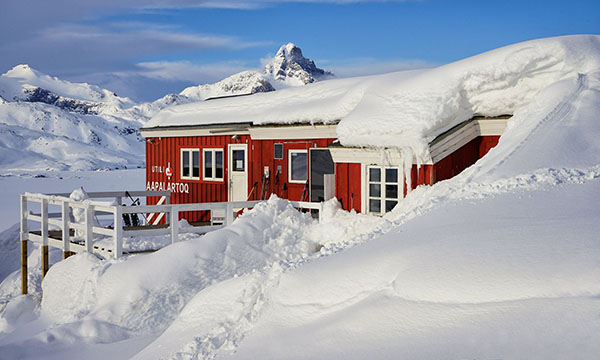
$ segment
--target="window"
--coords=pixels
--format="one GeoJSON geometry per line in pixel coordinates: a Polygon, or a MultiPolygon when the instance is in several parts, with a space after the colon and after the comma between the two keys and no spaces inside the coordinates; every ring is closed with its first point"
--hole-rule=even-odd
{"type": "Polygon", "coordinates": [[[181,163],[181,179],[199,179],[200,167],[200,155],[198,149],[181,149],[181,157],[180,155],[181,163]]]}
{"type": "Polygon", "coordinates": [[[367,204],[369,213],[381,214],[392,210],[398,202],[399,196],[401,193],[399,178],[399,172],[398,168],[368,167],[367,188],[368,199],[367,204]]]}
{"type": "Polygon", "coordinates": [[[283,159],[283,144],[281,143],[275,143],[274,146],[274,159],[281,160],[283,159]]]}
{"type": "Polygon", "coordinates": [[[231,151],[232,157],[232,171],[245,171],[245,150],[235,150],[235,149],[231,151]]]}
{"type": "Polygon", "coordinates": [[[294,183],[304,183],[307,181],[308,165],[308,161],[307,150],[289,150],[288,177],[289,182],[294,183]]]}
{"type": "Polygon", "coordinates": [[[203,149],[203,157],[204,161],[203,172],[203,180],[212,180],[214,181],[223,180],[223,149],[203,149]]]}

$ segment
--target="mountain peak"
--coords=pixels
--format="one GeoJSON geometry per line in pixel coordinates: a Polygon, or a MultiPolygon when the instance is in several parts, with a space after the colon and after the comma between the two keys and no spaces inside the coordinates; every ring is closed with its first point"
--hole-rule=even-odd
{"type": "Polygon", "coordinates": [[[6,72],[3,76],[14,78],[30,79],[39,77],[42,75],[38,71],[34,69],[27,64],[20,64],[15,66],[10,70],[6,72]]]}
{"type": "Polygon", "coordinates": [[[295,44],[290,42],[281,46],[273,59],[265,65],[264,74],[272,76],[275,80],[283,82],[289,85],[303,85],[317,81],[328,76],[333,76],[333,74],[317,67],[313,60],[304,57],[300,48],[295,44]]]}

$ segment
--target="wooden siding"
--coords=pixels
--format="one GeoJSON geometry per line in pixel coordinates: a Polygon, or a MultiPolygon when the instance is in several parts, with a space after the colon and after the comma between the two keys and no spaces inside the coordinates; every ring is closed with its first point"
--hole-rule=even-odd
{"type": "Polygon", "coordinates": [[[349,211],[353,209],[360,213],[361,209],[361,164],[357,163],[336,163],[335,168],[336,196],[342,206],[342,208],[349,211]]]}
{"type": "Polygon", "coordinates": [[[434,183],[440,181],[450,178],[457,175],[465,169],[473,164],[487,153],[492,148],[497,145],[500,136],[480,136],[467,143],[454,152],[433,165],[434,169],[433,180],[434,183]]]}
{"type": "MultiPolygon", "coordinates": [[[[248,192],[251,192],[249,200],[257,200],[261,198],[261,193],[267,199],[273,192],[282,198],[299,201],[306,185],[298,183],[288,183],[288,158],[289,150],[296,149],[325,148],[336,139],[257,140],[253,140],[247,135],[238,136],[234,139],[231,135],[213,135],[209,136],[146,138],[146,170],[147,188],[157,184],[167,186],[175,182],[178,191],[183,183],[189,192],[172,191],[171,203],[216,202],[228,200],[228,163],[229,159],[228,144],[248,144],[248,192]],[[203,164],[202,149],[223,149],[224,173],[223,180],[217,181],[206,181],[202,179],[202,170],[203,164]],[[200,180],[181,179],[181,168],[180,149],[189,149],[200,150],[200,180]],[[284,147],[284,158],[280,160],[274,159],[273,152],[275,143],[282,143],[284,147]],[[270,179],[262,189],[262,182],[265,166],[269,167],[270,179]],[[164,170],[170,163],[173,173],[170,179],[165,175],[164,170]],[[278,183],[274,185],[278,166],[281,166],[278,183]]],[[[182,212],[179,216],[191,222],[208,220],[208,212],[203,214],[182,212]]],[[[149,197],[147,201],[151,204],[156,204],[160,197],[149,197]]]]}

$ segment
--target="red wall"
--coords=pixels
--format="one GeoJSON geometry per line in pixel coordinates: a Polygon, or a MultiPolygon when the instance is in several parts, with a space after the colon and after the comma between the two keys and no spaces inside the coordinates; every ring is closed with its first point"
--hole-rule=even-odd
{"type": "MultiPolygon", "coordinates": [[[[155,138],[146,138],[146,169],[147,187],[164,183],[165,189],[168,183],[178,184],[171,197],[171,203],[213,202],[228,201],[227,182],[228,144],[248,143],[248,191],[252,193],[249,200],[261,199],[264,166],[269,166],[271,176],[264,192],[264,198],[268,198],[272,192],[283,198],[299,201],[305,184],[288,183],[288,150],[293,149],[325,148],[336,139],[265,140],[252,140],[247,134],[234,140],[229,134],[223,136],[210,136],[155,138]],[[181,180],[180,175],[180,148],[197,148],[202,153],[202,148],[221,148],[224,152],[224,177],[223,181],[181,180]],[[284,143],[284,160],[277,160],[273,158],[274,143],[284,143]],[[278,165],[282,168],[277,186],[273,186],[278,165]],[[173,174],[169,180],[164,171],[170,163],[173,174]],[[178,191],[187,186],[188,193],[178,191]]],[[[453,177],[474,163],[498,143],[499,136],[487,136],[474,139],[434,165],[423,165],[418,169],[414,164],[411,172],[412,188],[422,184],[431,185],[436,182],[453,177]]],[[[361,165],[352,163],[337,163],[335,167],[336,187],[336,195],[345,210],[353,209],[360,212],[361,208],[361,165]]],[[[208,212],[202,213],[182,213],[181,217],[191,222],[208,220],[208,212]]],[[[160,199],[157,197],[149,197],[148,204],[154,204],[160,199]]]]}
{"type": "MultiPolygon", "coordinates": [[[[228,178],[227,169],[229,144],[248,144],[248,192],[252,192],[249,200],[256,200],[261,198],[262,180],[265,165],[270,168],[270,180],[265,188],[264,198],[268,198],[271,193],[275,193],[280,197],[295,200],[300,200],[305,184],[288,182],[288,149],[307,149],[317,147],[321,148],[326,147],[336,139],[266,140],[252,140],[249,136],[245,135],[233,140],[230,135],[216,136],[146,138],[146,170],[147,188],[157,184],[164,184],[165,191],[168,183],[177,183],[176,191],[172,192],[170,203],[214,202],[228,201],[228,178]],[[220,181],[204,181],[200,175],[200,180],[189,180],[180,178],[180,148],[190,148],[199,149],[202,158],[202,148],[213,148],[224,149],[224,179],[220,181]],[[275,160],[273,157],[274,143],[284,143],[284,160],[275,160]],[[277,186],[273,187],[278,164],[282,167],[277,186]],[[163,171],[170,164],[173,173],[169,179],[163,171]],[[188,193],[179,191],[183,186],[188,188],[188,193]]],[[[208,220],[208,212],[202,213],[183,213],[179,218],[184,218],[191,222],[208,220]]],[[[148,204],[154,204],[159,201],[159,197],[148,197],[148,204]]],[[[200,166],[202,173],[203,159],[201,158],[200,166]]]]}
{"type": "Polygon", "coordinates": [[[443,159],[436,163],[434,166],[433,183],[443,180],[448,179],[458,174],[468,167],[475,163],[479,159],[485,155],[490,149],[497,145],[500,136],[481,136],[474,139],[443,159]]]}
{"type": "Polygon", "coordinates": [[[361,209],[361,164],[357,163],[336,163],[335,168],[336,196],[345,210],[349,210],[353,209],[360,213],[361,209]]]}

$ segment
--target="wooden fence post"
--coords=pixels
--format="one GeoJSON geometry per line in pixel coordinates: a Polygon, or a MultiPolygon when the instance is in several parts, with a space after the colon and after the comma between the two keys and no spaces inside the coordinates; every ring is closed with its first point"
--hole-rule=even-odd
{"type": "Polygon", "coordinates": [[[231,202],[227,202],[226,205],[225,221],[225,225],[228,226],[232,224],[234,220],[233,211],[233,205],[231,202]]]}
{"type": "Polygon", "coordinates": [[[87,252],[92,253],[93,251],[93,216],[94,210],[93,205],[88,204],[85,209],[85,247],[87,252]]]}
{"type": "Polygon", "coordinates": [[[322,221],[323,206],[323,204],[325,203],[321,202],[320,201],[319,206],[318,212],[319,210],[318,217],[318,222],[321,223],[322,221]]]}
{"type": "Polygon", "coordinates": [[[175,205],[170,206],[170,220],[169,225],[171,232],[171,243],[174,243],[178,241],[179,231],[179,212],[175,205]]]}
{"type": "Polygon", "coordinates": [[[28,236],[27,217],[27,199],[25,195],[20,195],[20,234],[21,256],[21,294],[28,294],[28,282],[27,245],[28,236]]]}
{"type": "Polygon", "coordinates": [[[63,259],[65,259],[72,255],[70,251],[70,228],[69,224],[70,222],[69,215],[70,217],[69,210],[69,205],[68,201],[62,201],[62,213],[61,211],[62,219],[62,230],[63,252],[63,259]]]}
{"type": "Polygon", "coordinates": [[[48,233],[48,199],[43,198],[41,202],[41,230],[42,244],[41,248],[42,262],[42,278],[44,278],[49,269],[49,264],[48,233]]]}
{"type": "Polygon", "coordinates": [[[120,205],[116,205],[114,213],[114,232],[113,236],[114,250],[114,258],[117,259],[122,256],[123,252],[122,239],[123,235],[122,220],[122,208],[120,205]]]}

